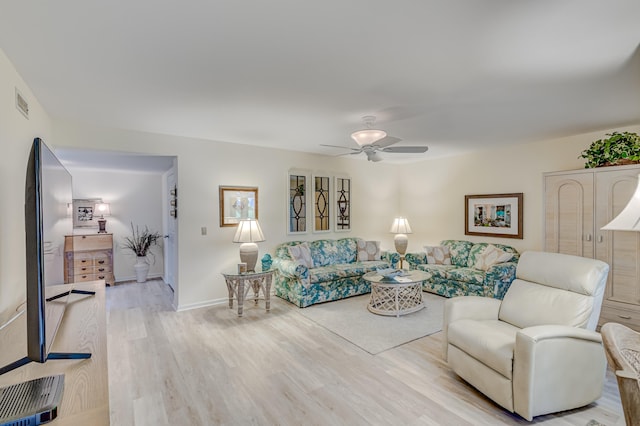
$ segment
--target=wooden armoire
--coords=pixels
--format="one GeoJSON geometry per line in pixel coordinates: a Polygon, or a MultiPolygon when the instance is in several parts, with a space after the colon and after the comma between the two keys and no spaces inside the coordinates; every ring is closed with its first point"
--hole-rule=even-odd
{"type": "Polygon", "coordinates": [[[640,165],[634,165],[544,173],[545,213],[545,251],[569,254],[599,259],[610,265],[610,270],[599,325],[609,322],[618,322],[640,331],[640,232],[622,231],[604,231],[600,229],[613,219],[626,205],[637,188],[640,165]]]}

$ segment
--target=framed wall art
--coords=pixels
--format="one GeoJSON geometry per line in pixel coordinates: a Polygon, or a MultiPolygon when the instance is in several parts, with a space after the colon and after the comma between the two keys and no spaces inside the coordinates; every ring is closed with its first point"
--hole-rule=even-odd
{"type": "Polygon", "coordinates": [[[523,239],[523,193],[512,193],[508,194],[465,195],[465,235],[473,235],[508,238],[523,239]]]}
{"type": "Polygon", "coordinates": [[[351,231],[351,178],[347,176],[336,175],[334,179],[335,207],[334,227],[336,232],[351,231]]]}
{"type": "Polygon", "coordinates": [[[241,219],[258,219],[258,187],[228,186],[219,186],[219,193],[220,227],[232,227],[237,225],[241,219]]]}
{"type": "Polygon", "coordinates": [[[331,185],[331,176],[318,174],[313,176],[313,232],[331,232],[331,204],[332,200],[331,185]]]}
{"type": "Polygon", "coordinates": [[[102,203],[102,199],[98,198],[93,199],[74,199],[72,203],[72,208],[73,228],[98,228],[98,223],[97,218],[94,217],[94,208],[96,203],[102,203]]]}
{"type": "Polygon", "coordinates": [[[288,172],[287,200],[288,198],[287,231],[288,234],[305,234],[308,230],[309,204],[310,173],[303,170],[293,169],[288,172]]]}

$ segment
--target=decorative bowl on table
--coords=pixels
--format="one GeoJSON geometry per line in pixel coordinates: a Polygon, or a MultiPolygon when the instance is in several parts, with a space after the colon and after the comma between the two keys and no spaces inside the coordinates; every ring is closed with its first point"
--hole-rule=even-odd
{"type": "Polygon", "coordinates": [[[391,268],[388,268],[384,269],[377,269],[376,272],[383,277],[388,279],[392,279],[399,276],[405,276],[409,274],[405,271],[400,269],[391,268]]]}

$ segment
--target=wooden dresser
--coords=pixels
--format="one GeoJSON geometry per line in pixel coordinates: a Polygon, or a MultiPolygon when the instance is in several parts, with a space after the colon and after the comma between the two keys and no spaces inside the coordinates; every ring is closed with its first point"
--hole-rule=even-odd
{"type": "Polygon", "coordinates": [[[103,279],[108,286],[114,284],[113,265],[113,234],[86,234],[84,235],[71,235],[65,237],[64,273],[65,283],[94,281],[103,279]]]}

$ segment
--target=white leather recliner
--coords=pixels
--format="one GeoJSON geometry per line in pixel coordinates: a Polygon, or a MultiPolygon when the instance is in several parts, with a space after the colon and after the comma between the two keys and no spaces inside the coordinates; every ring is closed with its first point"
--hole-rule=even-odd
{"type": "Polygon", "coordinates": [[[530,421],[535,416],[581,407],[601,397],[606,369],[606,361],[601,335],[595,331],[599,317],[609,266],[602,261],[563,254],[529,251],[522,254],[517,266],[516,277],[503,300],[473,296],[466,296],[449,299],[445,303],[443,332],[444,358],[454,372],[498,404],[530,421]]]}

